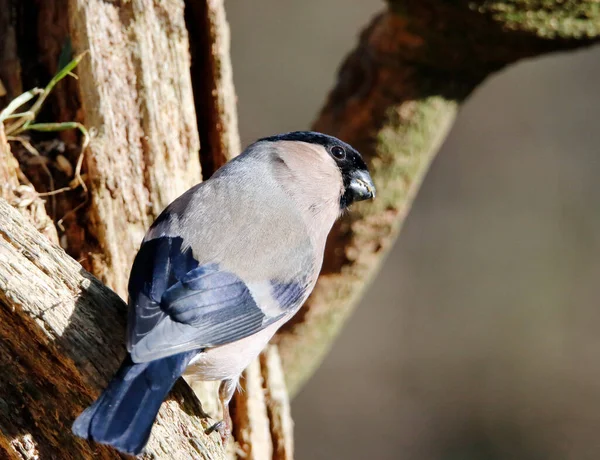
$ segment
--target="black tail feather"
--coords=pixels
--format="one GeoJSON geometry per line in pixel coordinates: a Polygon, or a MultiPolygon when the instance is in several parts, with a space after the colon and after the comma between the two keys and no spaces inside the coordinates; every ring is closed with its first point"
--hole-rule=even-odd
{"type": "Polygon", "coordinates": [[[107,388],[98,399],[77,418],[72,427],[73,433],[83,438],[110,445],[125,453],[136,455],[141,453],[147,442],[160,407],[176,380],[182,375],[194,352],[188,352],[145,363],[133,363],[129,354],[107,388]]]}

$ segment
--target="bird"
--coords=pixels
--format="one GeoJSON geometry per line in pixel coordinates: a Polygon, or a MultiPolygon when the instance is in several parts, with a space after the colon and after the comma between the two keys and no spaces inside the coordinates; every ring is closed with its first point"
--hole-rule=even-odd
{"type": "Polygon", "coordinates": [[[77,436],[114,447],[124,453],[136,455],[144,451],[160,407],[176,380],[184,374],[198,380],[221,381],[218,392],[223,418],[216,426],[225,442],[231,433],[231,420],[228,407],[243,371],[260,353],[278,329],[299,310],[315,286],[322,265],[327,237],[336,220],[355,202],[375,198],[375,187],[365,162],[357,150],[333,136],[311,131],[294,131],[260,139],[249,146],[238,156],[223,165],[209,179],[194,186],[173,201],[156,219],[147,232],[133,263],[128,284],[127,354],[121,366],[102,394],[73,422],[72,431],[77,436]]]}

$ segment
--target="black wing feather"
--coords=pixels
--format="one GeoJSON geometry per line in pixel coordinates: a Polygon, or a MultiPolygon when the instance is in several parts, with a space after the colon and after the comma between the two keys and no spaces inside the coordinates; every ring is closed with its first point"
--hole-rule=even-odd
{"type": "Polygon", "coordinates": [[[194,258],[190,248],[184,249],[182,237],[160,237],[143,243],[134,261],[128,286],[129,304],[127,347],[129,351],[158,324],[167,316],[160,305],[163,293],[187,273],[197,267],[198,263],[194,258]]]}
{"type": "Polygon", "coordinates": [[[217,264],[199,265],[193,257],[190,249],[183,249],[181,238],[160,237],[144,243],[134,263],[129,287],[130,305],[128,348],[135,362],[150,361],[185,351],[222,345],[236,341],[256,333],[283,316],[267,317],[255,302],[247,286],[237,275],[220,269],[217,264]]]}

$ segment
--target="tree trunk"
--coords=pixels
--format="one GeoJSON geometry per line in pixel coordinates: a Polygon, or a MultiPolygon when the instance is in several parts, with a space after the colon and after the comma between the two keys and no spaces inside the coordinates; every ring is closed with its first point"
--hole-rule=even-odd
{"type": "Polygon", "coordinates": [[[118,5],[98,0],[69,0],[69,31],[75,53],[89,50],[90,58],[83,61],[80,71],[80,92],[85,125],[97,133],[86,153],[86,163],[90,181],[91,204],[88,229],[99,245],[92,260],[92,271],[125,299],[129,269],[143,236],[151,223],[167,204],[200,180],[200,170],[198,158],[199,146],[190,74],[187,34],[183,17],[183,1],[171,0],[158,3],[148,0],[136,0],[118,5]]]}

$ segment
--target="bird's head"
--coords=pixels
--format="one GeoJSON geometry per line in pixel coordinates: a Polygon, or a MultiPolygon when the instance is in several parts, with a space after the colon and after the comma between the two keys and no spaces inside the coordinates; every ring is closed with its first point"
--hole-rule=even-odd
{"type": "Polygon", "coordinates": [[[316,207],[319,202],[332,204],[337,203],[339,213],[355,202],[375,198],[375,188],[366,164],[358,151],[348,144],[332,136],[310,131],[295,131],[261,139],[256,143],[268,148],[286,181],[293,181],[299,191],[316,207]]]}

